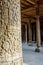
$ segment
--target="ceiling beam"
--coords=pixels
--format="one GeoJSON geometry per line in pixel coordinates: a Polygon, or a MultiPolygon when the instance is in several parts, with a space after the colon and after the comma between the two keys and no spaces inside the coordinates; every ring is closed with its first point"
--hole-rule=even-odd
{"type": "MultiPolygon", "coordinates": [[[[32,11],[36,11],[36,6],[29,8],[25,10],[23,10],[21,11],[22,15],[24,13],[29,13],[30,12],[31,14],[32,11]]],[[[43,12],[42,10],[43,10],[43,5],[40,5],[39,9],[41,13],[43,12]],[[42,11],[42,12],[41,12],[41,11],[42,11]]]]}
{"type": "Polygon", "coordinates": [[[28,5],[35,5],[35,3],[30,0],[23,0],[26,1],[28,3],[30,4],[28,5]]]}
{"type": "Polygon", "coordinates": [[[21,2],[21,3],[24,7],[27,6],[26,4],[21,2]]]}
{"type": "Polygon", "coordinates": [[[24,0],[21,0],[21,3],[25,3],[25,5],[31,5],[24,0]]]}
{"type": "Polygon", "coordinates": [[[33,10],[37,7],[36,6],[32,6],[32,7],[29,8],[29,7],[26,9],[21,11],[23,12],[27,12],[31,10],[33,10]]]}
{"type": "Polygon", "coordinates": [[[29,3],[35,5],[35,2],[30,1],[32,0],[27,0],[29,3]]]}
{"type": "Polygon", "coordinates": [[[23,10],[22,11],[22,12],[27,11],[28,8],[34,7],[35,3],[29,0],[22,0],[21,3],[24,7],[25,6],[23,10]]]}
{"type": "Polygon", "coordinates": [[[26,14],[24,14],[23,13],[22,18],[29,18],[36,19],[35,16],[31,16],[26,14]]]}
{"type": "Polygon", "coordinates": [[[25,3],[21,3],[21,8],[23,8],[23,10],[24,10],[31,7],[30,5],[26,5],[25,3]]]}

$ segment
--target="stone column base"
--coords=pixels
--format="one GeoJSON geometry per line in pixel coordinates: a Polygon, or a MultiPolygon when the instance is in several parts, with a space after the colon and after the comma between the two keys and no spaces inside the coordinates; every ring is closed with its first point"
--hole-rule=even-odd
{"type": "Polygon", "coordinates": [[[32,46],[32,42],[28,42],[28,46],[32,46]]]}
{"type": "Polygon", "coordinates": [[[29,46],[32,46],[32,43],[29,43],[29,46]]]}
{"type": "Polygon", "coordinates": [[[35,51],[36,52],[40,52],[40,48],[36,48],[35,51]]]}

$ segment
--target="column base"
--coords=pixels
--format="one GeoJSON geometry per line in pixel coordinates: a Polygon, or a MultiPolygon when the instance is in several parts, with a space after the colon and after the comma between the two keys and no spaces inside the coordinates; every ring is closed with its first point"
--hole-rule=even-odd
{"type": "Polygon", "coordinates": [[[29,44],[29,46],[32,46],[32,44],[29,44]]]}
{"type": "Polygon", "coordinates": [[[32,41],[29,41],[28,44],[30,46],[32,46],[32,41]]]}
{"type": "Polygon", "coordinates": [[[40,52],[40,50],[41,49],[37,48],[36,47],[35,52],[40,52]]]}

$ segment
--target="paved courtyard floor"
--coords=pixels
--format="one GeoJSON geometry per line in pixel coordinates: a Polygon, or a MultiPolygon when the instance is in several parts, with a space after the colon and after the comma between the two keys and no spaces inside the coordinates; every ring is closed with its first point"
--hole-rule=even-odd
{"type": "Polygon", "coordinates": [[[35,52],[36,46],[37,45],[29,46],[25,43],[26,44],[23,44],[22,48],[23,46],[23,65],[43,65],[43,47],[39,48],[41,49],[41,52],[39,53],[35,52]]]}

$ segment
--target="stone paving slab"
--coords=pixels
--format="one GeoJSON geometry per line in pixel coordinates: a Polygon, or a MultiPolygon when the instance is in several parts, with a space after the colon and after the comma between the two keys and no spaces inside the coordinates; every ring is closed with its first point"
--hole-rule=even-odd
{"type": "Polygon", "coordinates": [[[24,64],[22,65],[43,65],[43,47],[41,47],[41,52],[39,53],[35,52],[36,46],[37,45],[29,46],[27,44],[23,44],[23,60],[24,64]]]}

